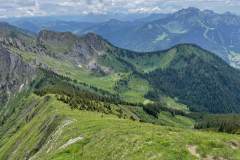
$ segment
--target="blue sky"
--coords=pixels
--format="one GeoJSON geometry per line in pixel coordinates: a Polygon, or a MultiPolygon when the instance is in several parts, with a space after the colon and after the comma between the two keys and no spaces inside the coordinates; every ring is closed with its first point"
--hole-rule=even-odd
{"type": "Polygon", "coordinates": [[[35,16],[63,15],[76,15],[92,13],[97,14],[127,13],[164,13],[173,12],[180,9],[190,7],[196,7],[202,9],[209,9],[213,10],[217,12],[225,12],[230,11],[237,14],[240,14],[240,0],[0,0],[0,18],[6,17],[10,17],[35,16]]]}

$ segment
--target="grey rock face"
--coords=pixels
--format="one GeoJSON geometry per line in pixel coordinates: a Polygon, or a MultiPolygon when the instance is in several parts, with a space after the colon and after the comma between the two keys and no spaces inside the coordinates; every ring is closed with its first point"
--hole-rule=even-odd
{"type": "Polygon", "coordinates": [[[37,48],[42,48],[43,51],[44,49],[45,54],[52,57],[64,60],[69,60],[77,66],[85,67],[87,69],[96,71],[100,70],[105,73],[105,69],[109,72],[110,69],[103,68],[103,66],[100,66],[97,62],[98,57],[107,54],[108,50],[112,50],[112,47],[108,42],[104,40],[99,36],[93,33],[86,34],[85,36],[79,37],[69,32],[56,32],[44,30],[39,33],[37,40],[37,48]]]}
{"type": "Polygon", "coordinates": [[[30,83],[30,81],[34,78],[35,74],[35,68],[29,65],[22,61],[20,57],[11,53],[7,50],[3,48],[0,48],[0,104],[2,105],[7,102],[10,95],[20,91],[24,88],[23,87],[30,83]]]}

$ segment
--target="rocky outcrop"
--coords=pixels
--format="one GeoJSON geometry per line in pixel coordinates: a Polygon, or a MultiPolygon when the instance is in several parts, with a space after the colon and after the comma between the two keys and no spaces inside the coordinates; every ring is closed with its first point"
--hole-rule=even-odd
{"type": "Polygon", "coordinates": [[[9,52],[8,50],[4,48],[0,48],[0,105],[6,104],[8,100],[10,95],[14,94],[20,91],[33,80],[33,79],[35,75],[35,69],[34,67],[27,64],[18,56],[9,52]]]}
{"type": "Polygon", "coordinates": [[[45,30],[42,31],[36,36],[28,32],[15,27],[3,22],[0,22],[0,48],[17,49],[26,52],[31,52],[34,54],[45,56],[46,55],[57,59],[69,61],[77,66],[80,66],[86,69],[99,72],[108,73],[112,70],[106,67],[99,64],[98,61],[99,56],[105,55],[112,47],[110,44],[99,36],[93,33],[90,33],[81,37],[75,35],[70,32],[57,32],[45,30]]]}
{"type": "Polygon", "coordinates": [[[0,22],[0,46],[5,47],[12,47],[24,50],[29,50],[34,47],[33,46],[35,42],[34,42],[35,40],[34,35],[26,31],[20,29],[16,27],[15,27],[3,22],[0,22]]]}
{"type": "Polygon", "coordinates": [[[109,72],[110,69],[100,65],[98,62],[98,57],[107,54],[107,52],[113,48],[110,44],[101,37],[93,33],[90,33],[85,35],[81,37],[79,37],[69,32],[57,32],[44,30],[40,32],[38,36],[37,41],[38,48],[42,48],[42,50],[45,50],[45,54],[46,54],[55,58],[66,60],[69,60],[77,66],[80,66],[90,70],[96,71],[100,71],[105,73],[106,69],[109,72]]]}

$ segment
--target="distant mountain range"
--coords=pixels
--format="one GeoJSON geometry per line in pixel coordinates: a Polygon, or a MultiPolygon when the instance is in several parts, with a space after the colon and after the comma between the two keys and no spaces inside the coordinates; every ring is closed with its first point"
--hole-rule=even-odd
{"type": "Polygon", "coordinates": [[[202,11],[196,8],[187,8],[171,14],[160,14],[152,15],[132,21],[121,21],[116,19],[112,19],[108,21],[99,23],[79,22],[55,21],[45,22],[30,21],[26,20],[22,21],[12,21],[11,23],[19,27],[36,32],[40,31],[43,28],[58,31],[69,31],[78,34],[84,34],[90,32],[94,32],[100,35],[115,45],[119,47],[142,52],[166,49],[177,44],[186,43],[190,43],[198,45],[216,54],[235,67],[240,68],[240,49],[239,45],[240,37],[240,17],[229,13],[219,14],[209,10],[202,11]]]}
{"type": "Polygon", "coordinates": [[[110,41],[115,45],[137,51],[151,51],[165,49],[180,43],[191,43],[196,44],[215,53],[234,66],[239,68],[239,57],[240,49],[239,44],[240,38],[240,17],[229,13],[223,14],[218,14],[208,10],[202,11],[195,8],[187,8],[166,16],[160,19],[144,23],[140,23],[134,22],[130,23],[118,21],[109,21],[100,25],[99,24],[86,29],[83,33],[90,32],[94,32],[102,36],[110,41]]]}

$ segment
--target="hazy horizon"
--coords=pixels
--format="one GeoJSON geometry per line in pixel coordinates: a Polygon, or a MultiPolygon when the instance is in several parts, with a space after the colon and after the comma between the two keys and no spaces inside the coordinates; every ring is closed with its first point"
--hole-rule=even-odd
{"type": "Polygon", "coordinates": [[[157,13],[171,13],[180,10],[184,8],[193,7],[198,8],[202,10],[212,10],[218,13],[230,12],[236,14],[240,14],[240,10],[239,9],[240,5],[240,1],[236,0],[174,0],[170,0],[166,1],[162,0],[151,0],[147,1],[143,0],[134,0],[130,1],[124,0],[54,0],[50,1],[46,0],[28,0],[24,1],[18,0],[0,0],[1,4],[0,9],[0,18],[25,17],[29,17],[46,16],[44,17],[53,16],[75,16],[98,15],[113,16],[118,15],[147,15],[157,13]]]}

